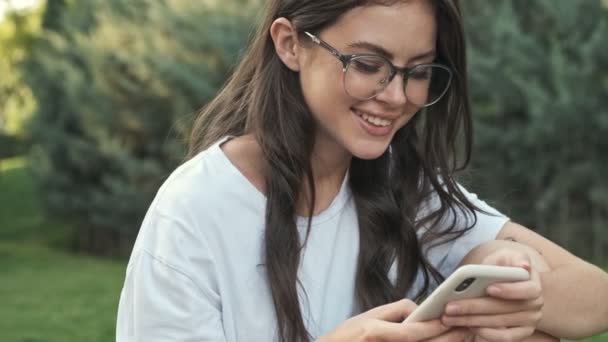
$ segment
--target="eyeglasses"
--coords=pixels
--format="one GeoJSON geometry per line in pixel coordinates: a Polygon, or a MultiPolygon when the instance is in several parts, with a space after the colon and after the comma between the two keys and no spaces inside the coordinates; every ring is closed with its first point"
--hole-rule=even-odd
{"type": "Polygon", "coordinates": [[[452,73],[448,67],[441,64],[431,63],[420,64],[410,68],[402,68],[394,66],[388,59],[382,56],[371,54],[355,54],[345,55],[314,35],[308,32],[304,32],[313,42],[324,48],[343,63],[343,83],[346,93],[352,97],[361,100],[371,99],[383,91],[398,73],[404,76],[404,94],[409,102],[419,107],[428,107],[438,102],[447,91],[451,83],[452,73]]]}

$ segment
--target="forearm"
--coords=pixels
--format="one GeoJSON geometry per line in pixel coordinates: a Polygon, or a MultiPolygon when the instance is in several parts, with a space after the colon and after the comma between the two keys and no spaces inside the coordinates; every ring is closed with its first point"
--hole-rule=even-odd
{"type": "Polygon", "coordinates": [[[543,286],[544,305],[542,310],[543,317],[539,325],[540,330],[547,332],[552,335],[570,339],[577,339],[595,335],[608,329],[608,275],[600,269],[588,263],[582,262],[575,265],[562,266],[548,272],[541,273],[541,279],[543,286]]]}
{"type": "Polygon", "coordinates": [[[512,248],[526,252],[530,257],[533,266],[540,274],[543,291],[544,305],[542,311],[543,317],[538,326],[539,330],[561,338],[577,339],[594,335],[608,329],[608,275],[598,268],[579,259],[576,263],[558,266],[552,269],[541,254],[529,246],[515,242],[499,240],[495,240],[483,244],[476,248],[464,258],[462,264],[473,263],[482,263],[485,257],[502,248],[512,248]]]}
{"type": "MultiPolygon", "coordinates": [[[[555,342],[560,340],[560,339],[542,332],[538,331],[536,331],[533,335],[523,340],[522,342],[555,342]]],[[[474,336],[474,338],[470,340],[465,341],[467,342],[488,342],[487,340],[482,338],[479,336],[474,336]]]]}
{"type": "Polygon", "coordinates": [[[542,255],[532,248],[526,245],[514,241],[498,240],[493,240],[482,244],[475,248],[464,257],[460,264],[462,265],[467,264],[477,264],[482,263],[487,256],[501,249],[505,248],[519,250],[526,253],[530,258],[533,267],[540,273],[547,272],[551,270],[548,264],[542,255]]]}

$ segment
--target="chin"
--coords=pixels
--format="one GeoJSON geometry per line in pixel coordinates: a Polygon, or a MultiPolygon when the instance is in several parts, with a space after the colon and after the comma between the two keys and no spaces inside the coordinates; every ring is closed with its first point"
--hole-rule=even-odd
{"type": "Polygon", "coordinates": [[[351,150],[352,156],[363,160],[372,160],[376,159],[380,157],[388,150],[389,144],[387,143],[383,144],[373,143],[364,143],[363,146],[359,146],[351,150]]]}

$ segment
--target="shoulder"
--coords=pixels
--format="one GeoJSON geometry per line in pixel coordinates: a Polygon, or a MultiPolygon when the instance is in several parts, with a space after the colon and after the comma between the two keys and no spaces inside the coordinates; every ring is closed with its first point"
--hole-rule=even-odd
{"type": "Polygon", "coordinates": [[[459,190],[463,195],[475,208],[472,212],[461,203],[453,204],[449,207],[441,202],[437,193],[431,194],[422,209],[425,215],[431,215],[436,212],[440,212],[444,215],[437,215],[436,219],[429,223],[418,231],[419,237],[427,243],[424,247],[429,259],[439,270],[442,274],[447,275],[452,273],[461,261],[472,249],[481,244],[496,239],[500,231],[510,219],[482,200],[474,193],[468,191],[458,183],[459,190]],[[430,240],[425,240],[427,233],[430,240]]]}
{"type": "Polygon", "coordinates": [[[481,221],[483,226],[486,220],[499,217],[499,221],[503,221],[500,225],[504,224],[505,215],[481,199],[474,193],[469,191],[459,183],[457,181],[456,186],[458,190],[462,195],[475,209],[471,211],[459,200],[452,196],[452,204],[448,206],[447,202],[442,200],[436,190],[431,191],[419,206],[419,210],[417,214],[419,219],[431,216],[438,218],[432,223],[450,226],[454,224],[461,229],[475,225],[481,221]],[[442,213],[441,216],[436,214],[442,213]]]}
{"type": "Polygon", "coordinates": [[[180,269],[187,269],[192,255],[198,256],[212,252],[227,241],[233,241],[231,236],[256,233],[259,222],[263,222],[265,209],[265,198],[243,176],[222,151],[218,142],[178,167],[167,179],[159,190],[142,223],[134,250],[145,251],[157,258],[173,265],[180,269]]]}
{"type": "Polygon", "coordinates": [[[189,236],[189,239],[202,235],[222,234],[226,226],[232,225],[242,217],[249,218],[263,216],[265,205],[265,197],[253,187],[230,161],[220,147],[221,140],[195,156],[177,168],[167,179],[160,188],[148,210],[140,231],[140,237],[149,236],[172,239],[179,235],[189,236]]]}
{"type": "Polygon", "coordinates": [[[263,176],[263,163],[264,157],[260,146],[252,135],[243,136],[228,140],[220,146],[225,156],[252,185],[262,193],[265,193],[265,188],[263,176]]]}
{"type": "MultiPolygon", "coordinates": [[[[238,206],[240,202],[234,199],[251,198],[250,194],[256,190],[245,180],[244,175],[223,150],[220,145],[225,140],[222,139],[180,166],[169,176],[159,190],[151,207],[155,211],[166,216],[183,215],[191,211],[198,213],[202,211],[208,211],[214,208],[226,206],[233,207],[238,206]]],[[[252,196],[257,200],[260,196],[252,196]]]]}

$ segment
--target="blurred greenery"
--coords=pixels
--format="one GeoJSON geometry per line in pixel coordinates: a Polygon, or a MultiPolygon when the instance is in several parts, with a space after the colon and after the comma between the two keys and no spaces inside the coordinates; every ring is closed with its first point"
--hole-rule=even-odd
{"type": "Polygon", "coordinates": [[[99,260],[93,257],[70,253],[54,243],[60,241],[58,232],[67,230],[62,226],[48,222],[41,211],[38,195],[26,163],[22,158],[0,160],[0,237],[0,269],[2,273],[0,284],[0,328],[2,341],[21,342],[110,341],[114,339],[117,304],[126,266],[126,261],[99,260]]]}
{"type": "Polygon", "coordinates": [[[0,187],[2,190],[2,195],[0,205],[0,228],[0,241],[10,240],[14,241],[18,241],[31,236],[32,232],[39,228],[43,222],[42,213],[39,202],[34,194],[35,190],[31,181],[30,175],[23,171],[25,163],[24,158],[14,158],[8,159],[0,160],[0,187]]]}
{"type": "Polygon", "coordinates": [[[3,304],[0,308],[0,331],[2,331],[2,340],[19,342],[50,341],[62,342],[69,341],[110,341],[114,339],[116,312],[121,285],[124,280],[125,264],[99,260],[88,257],[76,258],[72,255],[32,243],[0,242],[0,267],[3,271],[3,280],[0,284],[0,298],[3,304]]]}
{"type": "Polygon", "coordinates": [[[469,43],[471,92],[476,122],[476,145],[470,185],[515,220],[533,228],[583,257],[600,262],[608,259],[608,178],[608,96],[608,11],[597,1],[515,0],[489,3],[483,0],[470,0],[465,2],[469,43]]]}
{"type": "MultiPolygon", "coordinates": [[[[50,215],[78,228],[75,232],[79,248],[104,255],[127,254],[145,211],[159,185],[184,157],[184,138],[195,111],[215,94],[237,61],[258,13],[259,1],[206,2],[211,6],[180,0],[93,0],[85,2],[50,0],[45,11],[32,12],[31,17],[13,15],[9,25],[16,38],[6,34],[4,39],[11,42],[3,52],[15,68],[13,86],[33,95],[38,106],[22,100],[22,113],[35,108],[32,122],[20,131],[34,142],[30,157],[45,208],[50,215]]],[[[534,229],[585,258],[599,262],[608,259],[608,178],[608,161],[605,155],[608,148],[608,45],[608,12],[599,1],[514,0],[492,3],[482,0],[464,1],[469,56],[471,92],[476,124],[475,154],[467,185],[515,220],[534,229]]]]}
{"type": "Polygon", "coordinates": [[[32,151],[31,160],[46,208],[53,216],[79,228],[77,238],[82,249],[105,255],[128,254],[145,210],[165,177],[180,163],[184,156],[184,135],[196,110],[213,96],[236,61],[251,24],[251,12],[220,7],[212,9],[191,1],[105,0],[93,0],[84,2],[51,1],[42,21],[43,34],[35,42],[23,70],[25,78],[40,104],[30,128],[35,145],[32,151]]]}
{"type": "MultiPolygon", "coordinates": [[[[75,232],[78,248],[102,255],[127,255],[145,210],[161,183],[184,157],[184,138],[195,112],[217,92],[237,61],[258,14],[259,1],[208,2],[210,7],[183,0],[92,0],[87,2],[51,0],[39,20],[42,31],[31,33],[14,46],[27,53],[13,64],[38,104],[31,122],[24,131],[34,140],[30,158],[46,211],[57,219],[78,228],[75,232]]],[[[464,183],[513,219],[537,231],[587,259],[601,262],[608,259],[608,180],[604,175],[608,173],[608,96],[608,11],[598,0],[517,0],[492,3],[482,0],[470,0],[464,3],[468,42],[471,92],[476,124],[476,143],[472,167],[464,183]]]]}
{"type": "Polygon", "coordinates": [[[36,102],[30,89],[23,80],[21,69],[17,67],[29,54],[32,43],[40,27],[40,17],[41,9],[37,9],[32,12],[23,13],[19,12],[8,13],[7,17],[0,21],[0,147],[0,158],[5,158],[25,153],[29,146],[29,133],[25,128],[25,124],[32,116],[35,110],[36,102]]]}

